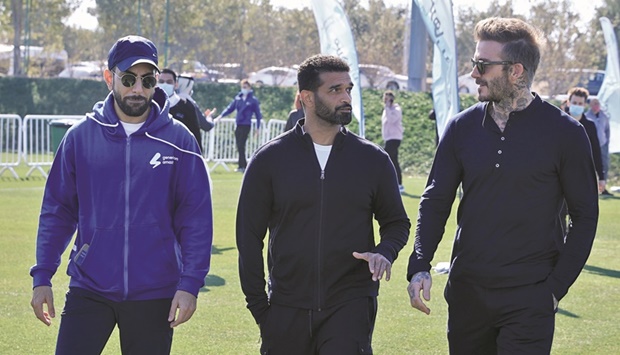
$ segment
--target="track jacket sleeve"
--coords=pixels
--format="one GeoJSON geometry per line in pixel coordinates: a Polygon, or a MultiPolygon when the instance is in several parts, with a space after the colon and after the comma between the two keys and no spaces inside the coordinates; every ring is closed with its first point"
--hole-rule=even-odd
{"type": "Polygon", "coordinates": [[[430,270],[432,260],[445,231],[445,225],[450,214],[457,190],[462,178],[462,169],[456,154],[455,145],[455,123],[453,120],[444,133],[438,147],[425,189],[422,195],[419,207],[415,237],[414,249],[409,260],[407,276],[408,281],[417,272],[430,270]]]}
{"type": "Polygon", "coordinates": [[[267,172],[271,170],[267,168],[259,155],[255,155],[250,162],[244,175],[238,204],[236,224],[236,239],[239,256],[238,262],[241,287],[246,299],[247,307],[251,312],[257,323],[261,323],[269,306],[267,297],[263,254],[264,242],[271,214],[273,193],[270,179],[267,172]]]}
{"type": "Polygon", "coordinates": [[[33,287],[42,286],[52,286],[51,279],[59,267],[62,255],[77,229],[78,215],[78,203],[75,173],[75,156],[71,136],[71,129],[62,141],[55,156],[45,187],[38,229],[36,247],[36,263],[30,270],[30,274],[33,278],[33,287]]]}
{"type": "Polygon", "coordinates": [[[380,179],[381,183],[379,192],[374,202],[374,213],[380,227],[379,229],[380,241],[373,251],[375,253],[379,253],[384,256],[392,263],[397,258],[398,254],[407,243],[410,231],[411,224],[404,208],[398,187],[396,173],[394,167],[389,158],[386,156],[384,168],[378,169],[381,173],[380,179]]]}
{"type": "Polygon", "coordinates": [[[179,174],[176,183],[177,193],[175,199],[176,207],[173,218],[176,235],[181,247],[182,261],[183,267],[177,289],[185,291],[197,296],[200,288],[204,285],[204,281],[210,267],[210,263],[213,234],[213,223],[210,181],[206,165],[201,157],[197,154],[186,154],[183,164],[183,174],[179,174]]]}
{"type": "Polygon", "coordinates": [[[222,112],[220,116],[225,117],[232,113],[236,108],[237,95],[222,112]]]}

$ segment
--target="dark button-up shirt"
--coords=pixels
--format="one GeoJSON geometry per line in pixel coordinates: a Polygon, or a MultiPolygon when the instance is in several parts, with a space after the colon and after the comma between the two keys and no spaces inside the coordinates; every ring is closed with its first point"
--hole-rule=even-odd
{"type": "Polygon", "coordinates": [[[563,297],[584,266],[592,246],[598,220],[598,204],[597,183],[589,141],[583,127],[575,120],[555,107],[537,97],[525,110],[511,113],[506,128],[502,132],[487,111],[488,103],[480,103],[460,113],[449,123],[439,144],[431,172],[420,203],[414,250],[410,258],[408,273],[409,280],[416,272],[430,270],[430,263],[444,232],[458,186],[462,184],[463,195],[459,205],[457,217],[457,230],[454,242],[450,278],[489,287],[510,287],[546,281],[557,300],[563,297]],[[572,225],[565,242],[558,213],[565,198],[572,218],[572,225]]]}

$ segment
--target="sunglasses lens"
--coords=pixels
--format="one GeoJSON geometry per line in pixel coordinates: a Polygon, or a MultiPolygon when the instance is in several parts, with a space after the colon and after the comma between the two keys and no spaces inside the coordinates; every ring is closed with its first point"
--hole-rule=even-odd
{"type": "Polygon", "coordinates": [[[147,76],[142,78],[142,84],[144,88],[149,89],[150,89],[156,86],[157,81],[155,77],[156,76],[147,76]]]}
{"type": "Polygon", "coordinates": [[[481,75],[484,74],[485,67],[481,62],[477,62],[476,65],[476,67],[478,71],[481,75]]]}
{"type": "Polygon", "coordinates": [[[136,80],[136,77],[132,75],[128,74],[126,74],[121,77],[121,83],[126,87],[131,87],[135,84],[136,80]]]}

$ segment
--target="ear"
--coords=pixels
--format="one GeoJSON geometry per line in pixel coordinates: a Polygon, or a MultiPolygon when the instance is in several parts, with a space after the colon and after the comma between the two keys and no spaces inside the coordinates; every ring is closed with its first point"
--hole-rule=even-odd
{"type": "Polygon", "coordinates": [[[515,80],[522,76],[526,75],[524,67],[521,63],[514,63],[516,64],[512,65],[511,71],[511,75],[515,80]]]}
{"type": "Polygon", "coordinates": [[[303,106],[306,107],[310,107],[314,106],[314,93],[311,91],[307,90],[303,90],[300,92],[300,96],[303,106]]]}
{"type": "Polygon", "coordinates": [[[105,69],[103,75],[105,81],[109,90],[113,90],[113,83],[112,78],[114,74],[108,69],[105,69]]]}

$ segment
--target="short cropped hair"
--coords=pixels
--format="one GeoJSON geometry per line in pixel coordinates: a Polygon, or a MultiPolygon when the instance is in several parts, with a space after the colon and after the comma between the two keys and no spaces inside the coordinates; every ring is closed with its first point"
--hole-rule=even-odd
{"type": "Polygon", "coordinates": [[[248,79],[244,79],[240,81],[240,85],[242,86],[247,84],[251,88],[252,86],[248,79]]]}
{"type": "Polygon", "coordinates": [[[513,18],[505,18],[494,17],[482,20],[476,24],[474,31],[474,38],[476,42],[483,41],[494,41],[503,44],[502,53],[502,60],[520,63],[526,68],[528,85],[531,86],[540,61],[542,42],[542,33],[534,27],[519,19],[513,18]]]}
{"type": "Polygon", "coordinates": [[[350,67],[343,59],[331,55],[317,54],[306,59],[299,67],[297,76],[298,82],[298,87],[299,91],[306,90],[315,92],[322,83],[319,76],[321,73],[334,72],[350,72],[350,67]]]}
{"type": "Polygon", "coordinates": [[[171,69],[167,68],[166,68],[162,70],[161,73],[162,74],[166,73],[172,75],[175,83],[177,82],[177,76],[176,72],[171,69]]]}
{"type": "Polygon", "coordinates": [[[587,100],[589,96],[589,91],[586,89],[582,87],[574,87],[569,90],[567,94],[568,98],[569,102],[570,100],[573,96],[582,97],[587,100]]]}

